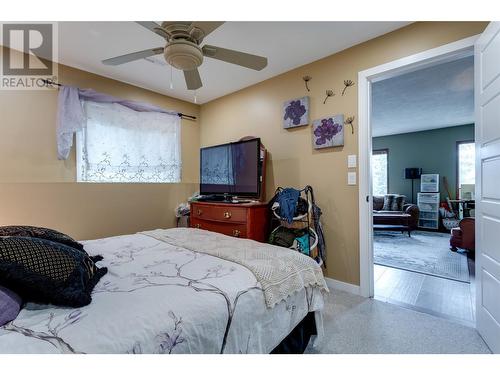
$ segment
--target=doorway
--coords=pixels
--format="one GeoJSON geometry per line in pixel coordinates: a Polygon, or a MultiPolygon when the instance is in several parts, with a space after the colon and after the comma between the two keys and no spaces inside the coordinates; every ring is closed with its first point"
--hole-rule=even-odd
{"type": "MultiPolygon", "coordinates": [[[[449,194],[442,194],[437,189],[437,206],[419,213],[416,219],[404,215],[392,221],[376,201],[377,197],[410,189],[398,195],[404,195],[407,203],[419,207],[419,201],[429,197],[422,195],[420,174],[438,174],[431,168],[423,169],[415,162],[409,162],[405,167],[392,165],[391,158],[400,160],[396,148],[373,142],[373,96],[378,85],[401,76],[407,75],[466,58],[472,54],[475,36],[460,41],[376,67],[359,73],[359,99],[360,191],[360,290],[362,295],[376,298],[436,315],[458,320],[465,324],[474,326],[474,264],[468,256],[458,258],[449,248],[450,233],[440,233],[437,227],[431,231],[422,227],[439,224],[440,214],[432,214],[426,211],[438,211],[442,195],[450,201],[459,201],[460,187],[457,181],[468,177],[459,169],[461,165],[466,167],[466,162],[458,160],[454,165],[458,168],[453,177],[448,173],[448,180],[452,180],[449,194]],[[438,248],[444,261],[448,260],[453,263],[435,264],[431,273],[428,262],[437,255],[430,248],[438,248]],[[374,211],[382,211],[382,221],[374,227],[374,211]],[[387,250],[388,243],[394,248],[378,255],[377,250],[387,250]],[[450,275],[446,273],[458,267],[458,273],[450,275]],[[405,169],[412,169],[407,176],[414,178],[404,178],[405,169]],[[410,247],[415,257],[407,257],[410,247]],[[394,172],[397,176],[399,186],[395,183],[394,172]],[[459,306],[468,306],[464,310],[459,306]]],[[[415,141],[415,130],[431,132],[437,129],[411,129],[405,133],[404,129],[395,131],[415,141]]],[[[453,144],[454,151],[467,159],[466,149],[461,150],[458,142],[453,144]]],[[[470,144],[470,139],[460,139],[460,144],[470,144]]],[[[463,189],[471,191],[469,184],[463,183],[463,189]]],[[[444,176],[437,177],[439,183],[444,176]]]]}

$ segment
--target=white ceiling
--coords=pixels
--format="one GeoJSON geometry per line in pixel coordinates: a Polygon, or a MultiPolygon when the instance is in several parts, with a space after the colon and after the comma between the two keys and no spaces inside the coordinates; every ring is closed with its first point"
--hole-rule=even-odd
{"type": "MultiPolygon", "coordinates": [[[[212,59],[206,58],[199,69],[204,86],[197,91],[197,102],[202,104],[329,55],[404,26],[409,22],[227,22],[217,29],[206,38],[205,43],[268,57],[268,66],[259,72],[212,59]]],[[[74,67],[152,90],[170,96],[193,102],[194,94],[186,88],[182,72],[173,69],[173,89],[170,89],[170,66],[163,66],[163,60],[158,55],[156,62],[141,60],[118,66],[104,66],[100,60],[149,48],[164,46],[165,42],[161,37],[133,22],[59,22],[59,62],[74,67]]]]}
{"type": "Polygon", "coordinates": [[[380,136],[413,132],[453,126],[474,123],[474,74],[473,55],[423,69],[374,83],[372,89],[372,136],[380,136]]]}

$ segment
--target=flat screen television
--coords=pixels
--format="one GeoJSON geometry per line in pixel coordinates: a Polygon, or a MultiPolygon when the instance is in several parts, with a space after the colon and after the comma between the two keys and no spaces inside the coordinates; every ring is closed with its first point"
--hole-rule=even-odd
{"type": "Polygon", "coordinates": [[[261,145],[260,138],[256,138],[249,140],[235,142],[202,148],[200,151],[200,194],[207,195],[223,196],[224,195],[250,197],[259,198],[260,188],[260,175],[261,171],[260,160],[260,149],[261,145]]]}

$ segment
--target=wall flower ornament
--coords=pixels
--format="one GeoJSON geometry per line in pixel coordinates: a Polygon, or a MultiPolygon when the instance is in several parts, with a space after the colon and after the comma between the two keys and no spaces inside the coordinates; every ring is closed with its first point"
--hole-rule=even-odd
{"type": "Polygon", "coordinates": [[[348,116],[344,123],[346,124],[344,125],[350,125],[351,127],[351,133],[354,134],[354,128],[353,124],[355,117],[353,116],[350,116],[349,118],[348,116]]]}
{"type": "Polygon", "coordinates": [[[313,121],[313,147],[316,149],[331,147],[342,146],[344,145],[344,115],[334,115],[313,121]]]}
{"type": "Polygon", "coordinates": [[[308,92],[310,91],[308,84],[308,83],[312,78],[311,76],[307,75],[301,78],[304,80],[305,84],[305,86],[308,92]]]}
{"type": "Polygon", "coordinates": [[[334,91],[332,90],[326,90],[326,96],[324,100],[323,104],[326,104],[327,99],[330,97],[335,95],[334,91]]]}
{"type": "Polygon", "coordinates": [[[290,128],[307,125],[309,122],[309,96],[304,97],[290,100],[285,102],[283,106],[283,128],[290,128]]]}
{"type": "Polygon", "coordinates": [[[344,89],[342,90],[342,94],[340,95],[344,96],[345,93],[347,88],[350,87],[354,86],[355,83],[351,80],[344,80],[344,89]]]}

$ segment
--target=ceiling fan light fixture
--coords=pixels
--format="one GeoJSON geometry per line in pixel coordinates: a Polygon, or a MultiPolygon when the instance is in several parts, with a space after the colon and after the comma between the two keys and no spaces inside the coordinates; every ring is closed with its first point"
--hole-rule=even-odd
{"type": "MultiPolygon", "coordinates": [[[[188,90],[196,90],[202,87],[203,85],[198,67],[203,64],[204,56],[213,59],[259,71],[267,67],[267,58],[235,50],[205,44],[201,48],[200,45],[205,37],[221,26],[225,22],[215,21],[165,21],[160,24],[153,21],[136,21],[139,25],[164,38],[166,42],[166,46],[139,51],[103,60],[103,64],[115,66],[142,59],[158,64],[158,60],[152,57],[163,53],[166,63],[172,67],[183,71],[185,82],[188,90]]],[[[171,71],[170,87],[173,88],[171,71]]]]}
{"type": "Polygon", "coordinates": [[[191,42],[184,40],[176,40],[171,42],[165,47],[164,54],[166,61],[172,66],[180,70],[187,71],[193,70],[197,68],[202,64],[203,60],[203,54],[201,48],[197,45],[191,42]]]}

